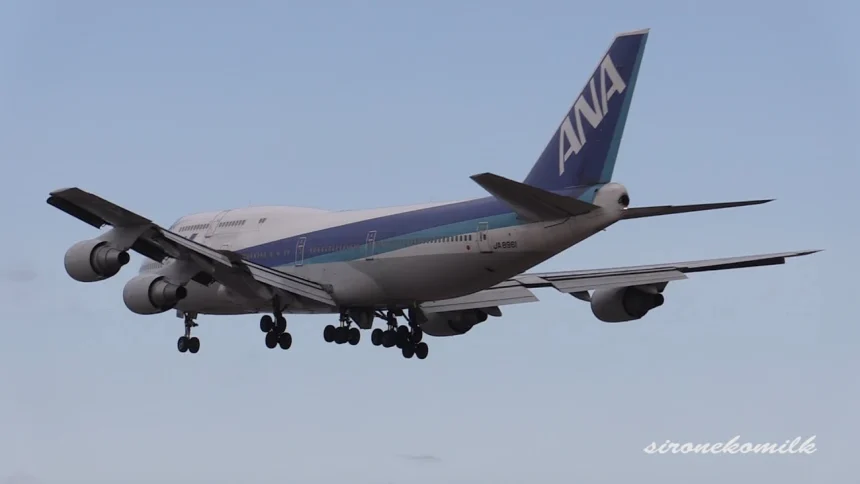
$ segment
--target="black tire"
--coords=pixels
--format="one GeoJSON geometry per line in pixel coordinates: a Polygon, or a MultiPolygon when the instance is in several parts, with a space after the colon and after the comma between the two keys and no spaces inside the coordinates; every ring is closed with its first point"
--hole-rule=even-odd
{"type": "Polygon", "coordinates": [[[374,346],[378,346],[382,345],[383,337],[383,332],[380,328],[376,328],[372,331],[371,336],[371,342],[374,346]]]}
{"type": "Polygon", "coordinates": [[[179,352],[184,353],[189,350],[188,349],[188,340],[189,339],[184,336],[182,336],[178,339],[177,344],[177,348],[179,352]]]}
{"type": "Polygon", "coordinates": [[[428,356],[429,350],[429,349],[426,343],[422,342],[415,346],[415,354],[418,358],[422,360],[426,358],[428,356]]]}
{"type": "Polygon", "coordinates": [[[336,337],[336,328],[332,325],[327,325],[324,329],[324,339],[327,343],[331,343],[335,341],[336,337]]]}
{"type": "Polygon", "coordinates": [[[423,332],[418,326],[412,328],[412,332],[410,336],[411,342],[415,344],[417,344],[421,342],[423,338],[423,332]]]}
{"type": "Polygon", "coordinates": [[[262,332],[267,333],[274,328],[274,321],[270,315],[265,315],[261,317],[260,324],[260,328],[262,332]]]}
{"type": "Polygon", "coordinates": [[[361,334],[359,328],[349,328],[348,333],[348,340],[349,344],[355,346],[360,342],[361,334]]]}
{"type": "Polygon", "coordinates": [[[272,331],[266,334],[265,341],[266,347],[270,349],[274,349],[278,344],[278,338],[279,336],[276,332],[272,331]]]}
{"type": "Polygon", "coordinates": [[[349,338],[348,329],[347,327],[336,327],[335,342],[340,345],[347,342],[349,338]]]}
{"type": "Polygon", "coordinates": [[[382,339],[382,346],[386,348],[390,348],[395,345],[397,337],[395,331],[388,330],[383,332],[382,339]]]}
{"type": "Polygon", "coordinates": [[[283,332],[278,338],[278,343],[282,350],[287,350],[291,347],[292,343],[292,335],[288,332],[283,332]]]}
{"type": "Polygon", "coordinates": [[[276,326],[275,328],[277,333],[280,334],[285,332],[287,327],[287,323],[286,319],[282,316],[278,316],[277,320],[276,321],[276,326]]]}
{"type": "Polygon", "coordinates": [[[408,359],[412,358],[415,354],[415,350],[413,346],[412,345],[408,345],[402,348],[402,354],[404,358],[408,359]]]}
{"type": "Polygon", "coordinates": [[[410,341],[410,333],[408,329],[404,326],[400,326],[395,334],[397,347],[401,349],[412,345],[410,341]]]}
{"type": "Polygon", "coordinates": [[[191,337],[188,341],[188,350],[190,353],[195,354],[199,351],[200,347],[200,340],[196,337],[191,337]]]}

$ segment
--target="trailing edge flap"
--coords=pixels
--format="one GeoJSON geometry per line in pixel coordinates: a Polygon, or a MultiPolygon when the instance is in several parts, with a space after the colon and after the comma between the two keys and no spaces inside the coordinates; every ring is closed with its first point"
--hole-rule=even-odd
{"type": "Polygon", "coordinates": [[[674,205],[643,207],[627,208],[623,213],[622,219],[628,219],[648,217],[711,210],[738,207],[762,204],[772,201],[771,198],[766,200],[758,200],[731,202],[701,204],[672,206],[674,205]]]}
{"type": "Polygon", "coordinates": [[[599,208],[598,206],[573,198],[560,195],[529,185],[518,182],[490,173],[485,173],[471,176],[473,180],[495,197],[505,202],[518,214],[525,220],[532,222],[556,220],[589,213],[599,208]]]}

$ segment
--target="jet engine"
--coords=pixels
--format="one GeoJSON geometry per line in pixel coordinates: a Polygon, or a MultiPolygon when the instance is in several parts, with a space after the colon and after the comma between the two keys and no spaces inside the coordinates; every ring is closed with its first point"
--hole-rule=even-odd
{"type": "Polygon", "coordinates": [[[440,313],[431,313],[426,315],[427,321],[420,325],[421,329],[427,334],[433,336],[452,336],[465,334],[475,325],[485,321],[488,317],[486,312],[475,309],[470,310],[440,313]]]}
{"type": "Polygon", "coordinates": [[[118,250],[105,241],[96,239],[78,242],[65,253],[64,263],[67,273],[74,279],[80,282],[94,282],[109,278],[117,274],[121,268],[130,261],[130,256],[126,251],[118,250]]]}
{"type": "Polygon", "coordinates": [[[656,291],[650,292],[646,289],[635,287],[623,287],[621,288],[601,289],[595,290],[591,298],[591,306],[593,314],[601,321],[609,323],[623,322],[640,319],[646,315],[650,310],[660,306],[664,303],[664,296],[656,291]]]}
{"type": "Polygon", "coordinates": [[[135,313],[144,315],[161,313],[171,309],[181,300],[187,296],[187,289],[183,286],[171,283],[158,274],[143,274],[135,277],[126,284],[123,291],[123,299],[128,309],[135,313]]]}

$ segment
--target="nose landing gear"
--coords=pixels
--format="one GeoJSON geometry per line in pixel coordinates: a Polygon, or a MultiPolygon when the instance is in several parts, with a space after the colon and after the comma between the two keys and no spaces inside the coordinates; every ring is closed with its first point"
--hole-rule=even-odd
{"type": "Polygon", "coordinates": [[[184,313],[184,318],[185,334],[178,339],[177,344],[177,348],[179,352],[184,353],[189,352],[196,355],[200,348],[200,342],[198,338],[191,336],[191,329],[199,325],[194,320],[197,316],[192,313],[184,313]]]}

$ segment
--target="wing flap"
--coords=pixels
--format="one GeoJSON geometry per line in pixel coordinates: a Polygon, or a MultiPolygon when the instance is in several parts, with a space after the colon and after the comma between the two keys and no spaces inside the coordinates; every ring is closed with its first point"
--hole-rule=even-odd
{"type": "MultiPolygon", "coordinates": [[[[548,282],[553,281],[574,280],[578,278],[590,277],[595,278],[610,277],[621,274],[659,273],[669,271],[677,271],[685,274],[689,273],[755,267],[770,265],[784,264],[787,258],[804,256],[819,252],[819,250],[805,250],[799,251],[721,258],[652,265],[647,265],[601,269],[539,273],[533,273],[523,274],[533,278],[542,279],[548,282]]],[[[515,281],[524,275],[514,277],[515,281]]]]}
{"type": "Polygon", "coordinates": [[[676,270],[667,270],[665,271],[660,271],[640,273],[626,273],[611,275],[594,276],[550,281],[553,287],[560,292],[565,293],[573,293],[604,288],[617,287],[637,286],[662,283],[686,279],[688,277],[681,272],[676,270]]]}
{"type": "Polygon", "coordinates": [[[496,306],[534,302],[538,300],[530,290],[514,283],[505,282],[492,288],[461,297],[444,300],[428,302],[421,305],[422,310],[427,313],[434,313],[491,307],[496,306]]]}
{"type": "Polygon", "coordinates": [[[605,288],[664,284],[689,278],[686,274],[700,272],[755,267],[779,264],[783,264],[787,258],[811,255],[819,250],[798,251],[735,257],[662,264],[600,269],[521,274],[494,287],[463,297],[447,300],[426,303],[427,312],[436,312],[475,309],[486,307],[537,301],[528,289],[543,288],[554,288],[560,292],[570,294],[584,301],[590,301],[589,291],[605,288]],[[526,292],[518,292],[519,288],[526,292]]]}

